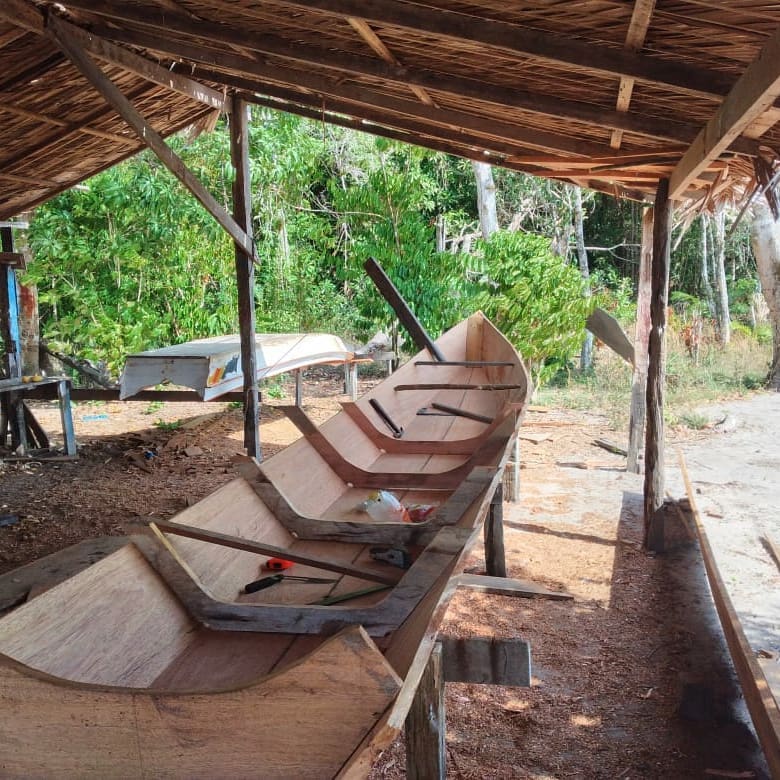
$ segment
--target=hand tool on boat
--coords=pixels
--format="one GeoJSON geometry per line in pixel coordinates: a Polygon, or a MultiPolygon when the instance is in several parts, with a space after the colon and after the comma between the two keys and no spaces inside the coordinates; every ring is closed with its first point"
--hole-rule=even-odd
{"type": "Polygon", "coordinates": [[[247,584],[244,588],[242,592],[249,594],[268,588],[283,580],[293,580],[299,582],[312,584],[315,583],[336,583],[338,579],[288,575],[280,573],[264,577],[247,584]]]}
{"type": "Polygon", "coordinates": [[[372,559],[390,564],[399,568],[408,569],[411,565],[411,557],[406,549],[398,547],[372,547],[369,552],[372,559]]]}
{"type": "Polygon", "coordinates": [[[276,557],[273,557],[268,559],[264,565],[268,569],[274,571],[283,571],[293,566],[293,562],[276,557]]]}

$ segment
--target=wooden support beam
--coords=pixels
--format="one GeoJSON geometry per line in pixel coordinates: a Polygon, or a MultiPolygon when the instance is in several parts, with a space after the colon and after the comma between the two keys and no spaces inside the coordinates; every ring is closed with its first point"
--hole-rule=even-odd
{"type": "MultiPolygon", "coordinates": [[[[399,66],[401,65],[389,49],[366,21],[356,17],[348,17],[347,21],[373,51],[385,61],[399,66]]],[[[422,102],[428,105],[434,105],[434,102],[426,90],[420,87],[412,85],[410,89],[422,102]]]]}
{"type": "Polygon", "coordinates": [[[573,600],[573,595],[566,592],[553,591],[531,582],[505,577],[497,577],[473,574],[462,574],[453,579],[454,583],[457,587],[463,587],[483,593],[495,595],[528,598],[538,598],[552,600],[573,600]]]}
{"type": "Polygon", "coordinates": [[[138,112],[132,104],[74,40],[57,17],[50,15],[46,29],[48,33],[81,73],[174,175],[202,204],[250,257],[255,258],[253,241],[216,199],[189,170],[181,159],[168,146],[160,135],[138,112]]]}
{"type": "Polygon", "coordinates": [[[0,265],[4,265],[10,268],[19,269],[24,269],[26,266],[26,257],[23,253],[17,252],[0,252],[0,265]]]}
{"type": "MultiPolygon", "coordinates": [[[[187,58],[246,73],[257,73],[259,69],[270,72],[268,78],[277,83],[283,79],[284,68],[277,65],[265,65],[247,57],[201,47],[187,42],[188,38],[204,38],[229,46],[240,44],[251,52],[279,57],[318,71],[324,69],[332,72],[331,78],[341,82],[345,76],[357,76],[391,81],[403,88],[418,87],[427,91],[445,93],[455,100],[464,98],[555,117],[562,117],[607,129],[619,129],[644,136],[690,144],[699,129],[697,125],[660,119],[654,116],[605,110],[582,101],[554,98],[540,92],[532,92],[471,78],[461,73],[456,74],[406,67],[334,50],[293,44],[289,41],[269,36],[255,37],[248,41],[245,32],[163,14],[157,20],[148,10],[135,10],[124,4],[120,15],[128,20],[149,27],[165,28],[180,34],[185,41],[162,37],[155,31],[97,28],[102,35],[125,43],[142,45],[170,56],[180,53],[187,58]]],[[[301,83],[301,69],[296,69],[290,84],[301,83]]],[[[744,147],[757,150],[757,145],[752,142],[744,147]]]]}
{"type": "Polygon", "coordinates": [[[438,638],[442,648],[442,673],[445,682],[529,687],[531,683],[531,656],[529,642],[517,639],[500,639],[493,637],[478,637],[462,638],[442,636],[438,638]]]}
{"type": "Polygon", "coordinates": [[[507,573],[504,542],[503,515],[503,483],[499,482],[490,503],[488,514],[483,527],[486,570],[487,576],[505,578],[507,573]]]}
{"type": "Polygon", "coordinates": [[[446,722],[444,694],[445,684],[443,676],[442,649],[438,642],[434,646],[414,696],[405,724],[406,752],[406,773],[408,780],[446,780],[446,722]]]}
{"type": "MultiPolygon", "coordinates": [[[[633,12],[626,37],[625,50],[631,52],[639,52],[642,48],[657,0],[635,0],[633,12]]],[[[629,107],[635,82],[634,78],[627,76],[621,76],[616,106],[616,110],[620,112],[627,112],[629,107]]],[[[622,130],[613,130],[609,144],[614,148],[620,148],[623,132],[622,130]]]]}
{"type": "Polygon", "coordinates": [[[650,330],[651,272],[652,265],[654,212],[651,207],[645,211],[642,221],[642,236],[638,284],[632,386],[629,426],[627,464],[627,471],[640,474],[640,454],[644,440],[649,339],[650,330]]]}
{"type": "Polygon", "coordinates": [[[438,362],[446,359],[438,347],[425,330],[397,289],[378,262],[374,258],[369,258],[364,265],[366,271],[379,291],[394,311],[399,320],[410,335],[419,350],[427,349],[438,362]]]}
{"type": "MultiPolygon", "coordinates": [[[[706,96],[725,95],[734,82],[727,75],[660,58],[602,47],[574,40],[569,36],[559,36],[496,19],[433,8],[417,3],[389,3],[383,0],[287,0],[286,5],[299,6],[310,12],[313,8],[342,17],[357,17],[371,24],[390,25],[436,36],[501,49],[515,55],[528,55],[549,61],[568,65],[609,76],[627,76],[646,82],[706,96]]],[[[183,35],[197,35],[206,27],[212,32],[207,38],[229,42],[250,46],[236,31],[234,39],[226,40],[230,32],[217,30],[211,25],[168,13],[155,15],[148,9],[136,9],[126,4],[106,3],[101,0],[69,0],[69,7],[80,8],[112,18],[153,26],[162,25],[183,35]]],[[[252,13],[248,6],[244,12],[252,13]]]]}
{"type": "Polygon", "coordinates": [[[645,452],[644,506],[644,543],[647,548],[659,552],[663,550],[664,542],[663,511],[665,473],[664,468],[664,395],[666,351],[665,344],[666,315],[668,296],[671,233],[673,206],[669,196],[669,180],[664,179],[659,182],[654,209],[650,312],[651,324],[649,339],[647,387],[646,394],[647,418],[645,452]]]}
{"type": "Polygon", "coordinates": [[[251,213],[251,179],[249,155],[248,106],[241,98],[234,97],[232,101],[232,112],[230,125],[231,137],[231,159],[236,172],[233,187],[233,205],[235,221],[253,247],[248,250],[237,242],[235,248],[235,261],[238,291],[239,322],[241,351],[241,370],[243,374],[244,414],[244,444],[248,455],[261,461],[262,455],[259,428],[260,407],[257,383],[256,330],[254,294],[253,232],[251,213]]]}
{"type": "Polygon", "coordinates": [[[758,56],[744,72],[708,123],[701,131],[672,173],[669,186],[669,197],[673,199],[681,198],[689,184],[714,160],[756,119],[771,106],[780,94],[780,27],[778,27],[763,46],[758,56]]]}

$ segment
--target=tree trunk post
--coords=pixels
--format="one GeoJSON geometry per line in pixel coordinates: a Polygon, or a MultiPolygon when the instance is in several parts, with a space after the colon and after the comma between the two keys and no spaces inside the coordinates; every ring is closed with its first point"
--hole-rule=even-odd
{"type": "Polygon", "coordinates": [[[669,179],[662,179],[659,183],[655,199],[653,229],[653,250],[651,276],[652,289],[650,306],[651,326],[649,337],[647,390],[646,394],[647,414],[647,430],[645,450],[644,510],[644,543],[647,548],[659,552],[663,551],[664,527],[662,509],[664,498],[664,426],[665,338],[669,275],[671,228],[673,206],[669,196],[669,179]]]}
{"type": "Polygon", "coordinates": [[[648,351],[650,326],[651,272],[653,245],[653,225],[654,217],[652,208],[648,208],[643,215],[642,224],[642,237],[638,283],[637,306],[634,352],[634,366],[632,383],[627,464],[627,471],[634,473],[641,473],[640,456],[644,439],[648,361],[648,351]]]}
{"type": "Polygon", "coordinates": [[[446,749],[445,745],[446,719],[444,696],[445,683],[443,677],[441,644],[436,643],[422,676],[405,722],[406,758],[406,771],[408,780],[446,780],[446,749]]]}
{"type": "Polygon", "coordinates": [[[722,208],[716,213],[713,223],[713,263],[717,294],[716,303],[716,309],[718,317],[718,326],[720,342],[724,345],[728,344],[730,340],[731,325],[730,321],[729,302],[725,264],[725,212],[722,208]]]}
{"type": "Polygon", "coordinates": [[[483,239],[488,240],[492,234],[498,230],[498,224],[496,204],[496,191],[491,164],[479,161],[471,161],[475,176],[477,189],[477,201],[481,230],[483,239]]]}
{"type": "MultiPolygon", "coordinates": [[[[569,185],[573,195],[573,210],[576,247],[579,267],[584,283],[584,294],[586,298],[590,299],[592,295],[591,289],[588,257],[584,237],[584,215],[581,189],[575,185],[569,185]]],[[[593,334],[586,329],[581,349],[580,362],[580,370],[584,372],[591,368],[592,360],[593,334]]]]}
{"type": "MultiPolygon", "coordinates": [[[[244,445],[249,456],[262,459],[259,429],[259,400],[257,382],[254,293],[254,265],[252,256],[236,241],[235,250],[235,260],[237,281],[244,405],[244,445]]],[[[252,242],[251,195],[251,186],[249,162],[248,109],[246,102],[238,97],[233,97],[230,121],[231,139],[231,159],[236,172],[233,187],[233,200],[234,220],[252,242]]]]}
{"type": "Polygon", "coordinates": [[[769,379],[771,388],[780,392],[780,220],[775,220],[765,199],[757,198],[753,206],[753,221],[751,227],[751,243],[755,257],[763,294],[767,303],[773,336],[773,353],[769,379]]]}
{"type": "Polygon", "coordinates": [[[485,550],[486,572],[488,576],[507,577],[503,529],[503,485],[500,481],[494,493],[483,529],[485,550]]]}

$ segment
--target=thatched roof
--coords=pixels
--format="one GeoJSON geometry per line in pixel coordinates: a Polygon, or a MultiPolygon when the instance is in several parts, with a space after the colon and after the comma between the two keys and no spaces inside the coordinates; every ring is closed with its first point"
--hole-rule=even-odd
{"type": "Polygon", "coordinates": [[[138,57],[222,91],[240,91],[257,102],[469,157],[638,199],[651,199],[660,178],[671,177],[672,195],[700,207],[724,198],[740,197],[771,177],[780,147],[780,4],[740,0],[588,0],[506,0],[400,2],[388,0],[60,0],[2,0],[0,7],[0,220],[20,212],[142,148],[142,143],[64,55],[52,30],[60,29],[87,51],[156,130],[165,135],[210,115],[220,100],[210,92],[210,104],[163,85],[162,68],[145,67],[138,57]]]}

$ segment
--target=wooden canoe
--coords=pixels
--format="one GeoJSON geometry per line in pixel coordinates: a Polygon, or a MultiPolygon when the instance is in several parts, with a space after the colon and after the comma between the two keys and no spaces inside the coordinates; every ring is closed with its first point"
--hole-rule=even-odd
{"type": "Polygon", "coordinates": [[[247,461],[241,476],[167,522],[145,528],[121,548],[0,619],[0,693],[6,713],[0,724],[0,766],[7,777],[199,777],[230,776],[276,778],[364,777],[376,755],[398,735],[430,653],[457,575],[477,538],[508,455],[528,389],[527,373],[515,351],[480,313],[457,326],[437,342],[449,365],[431,366],[423,352],[357,403],[378,436],[345,409],[314,432],[299,418],[304,436],[262,465],[247,461]],[[344,463],[373,478],[390,475],[395,493],[407,503],[436,503],[437,509],[425,523],[374,523],[359,507],[370,489],[339,474],[344,463]],[[285,580],[258,592],[245,595],[243,587],[263,574],[262,564],[279,553],[295,563],[288,573],[334,580],[325,584],[285,580]],[[372,420],[371,397],[405,429],[398,442],[412,442],[409,455],[381,447],[381,420],[372,420]],[[373,558],[371,547],[403,548],[412,562],[407,570],[373,558]],[[454,414],[416,414],[434,403],[489,418],[488,422],[454,414]],[[333,468],[329,446],[346,456],[333,468]],[[439,387],[448,383],[500,389],[439,387]],[[405,483],[406,475],[429,480],[405,483]],[[462,442],[477,443],[464,453],[462,442]]]}

